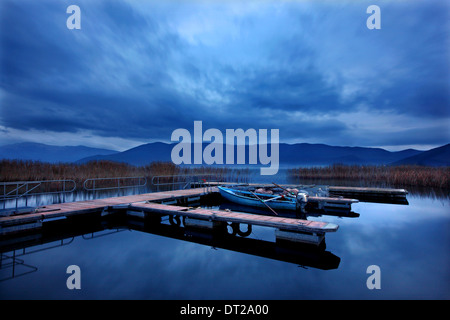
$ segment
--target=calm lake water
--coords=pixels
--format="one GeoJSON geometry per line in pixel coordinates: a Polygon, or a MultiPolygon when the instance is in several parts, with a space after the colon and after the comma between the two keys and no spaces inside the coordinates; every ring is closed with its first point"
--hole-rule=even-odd
{"type": "Polygon", "coordinates": [[[332,222],[339,225],[338,232],[327,234],[325,252],[275,244],[274,228],[254,227],[249,238],[238,238],[227,235],[189,232],[173,227],[165,220],[158,229],[137,221],[98,221],[91,225],[82,224],[65,230],[62,234],[52,233],[39,241],[50,241],[43,244],[3,252],[0,271],[0,299],[249,299],[450,299],[450,198],[408,194],[409,205],[400,205],[360,202],[351,207],[360,217],[312,216],[307,219],[332,222]],[[69,290],[65,284],[69,275],[65,272],[69,265],[78,265],[81,271],[81,290],[69,290]],[[368,277],[367,268],[373,264],[380,268],[380,289],[369,290],[366,284],[368,277]],[[11,263],[15,254],[16,264],[11,263]]]}

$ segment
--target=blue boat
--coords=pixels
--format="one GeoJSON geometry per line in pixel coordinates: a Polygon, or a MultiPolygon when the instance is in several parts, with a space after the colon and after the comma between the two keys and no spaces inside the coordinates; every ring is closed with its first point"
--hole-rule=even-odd
{"type": "Polygon", "coordinates": [[[297,197],[289,194],[270,194],[254,192],[247,190],[243,190],[236,188],[230,188],[219,186],[218,188],[222,197],[231,202],[246,206],[257,207],[268,207],[275,210],[303,210],[307,201],[306,193],[299,193],[297,197]]]}

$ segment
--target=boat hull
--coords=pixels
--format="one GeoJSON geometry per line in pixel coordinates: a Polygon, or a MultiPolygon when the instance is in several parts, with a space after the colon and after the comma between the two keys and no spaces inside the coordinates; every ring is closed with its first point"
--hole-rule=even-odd
{"type": "MultiPolygon", "coordinates": [[[[251,193],[247,197],[244,192],[236,193],[231,189],[222,187],[218,187],[220,192],[221,196],[230,202],[236,203],[240,205],[255,207],[260,207],[267,208],[267,206],[275,210],[296,210],[296,206],[295,199],[289,201],[283,200],[284,201],[276,200],[267,201],[265,204],[258,199],[250,197],[251,193]]],[[[267,197],[267,195],[258,195],[262,197],[267,197]]]]}

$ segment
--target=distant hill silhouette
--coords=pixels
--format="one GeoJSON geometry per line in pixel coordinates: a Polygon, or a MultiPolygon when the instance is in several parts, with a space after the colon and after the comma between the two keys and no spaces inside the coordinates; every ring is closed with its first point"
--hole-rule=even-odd
{"type": "MultiPolygon", "coordinates": [[[[317,165],[328,165],[336,163],[345,164],[382,165],[420,154],[422,151],[410,149],[396,152],[392,152],[379,148],[349,147],[339,147],[322,144],[310,144],[306,143],[296,144],[287,144],[281,143],[279,146],[280,166],[317,165]]],[[[125,162],[134,165],[144,165],[154,161],[171,161],[171,151],[175,144],[158,143],[146,144],[115,154],[100,156],[94,156],[78,160],[84,162],[95,160],[107,160],[125,162]]],[[[246,149],[246,163],[248,163],[248,146],[246,149]]],[[[225,160],[225,147],[224,149],[224,162],[225,160]]],[[[192,157],[194,152],[192,147],[192,157]]],[[[270,153],[270,144],[268,148],[270,153]]],[[[237,152],[235,150],[235,159],[237,152]]]]}
{"type": "Polygon", "coordinates": [[[90,161],[107,160],[119,162],[123,162],[131,164],[136,166],[140,166],[148,164],[155,161],[164,161],[171,162],[171,151],[174,145],[175,144],[169,144],[158,142],[141,145],[122,152],[106,155],[96,155],[84,158],[79,158],[78,162],[84,163],[90,161]]]}
{"type": "Polygon", "coordinates": [[[402,159],[393,163],[394,165],[407,164],[412,164],[428,166],[450,166],[450,144],[448,144],[443,146],[426,151],[419,154],[402,159]]]}
{"type": "MultiPolygon", "coordinates": [[[[390,165],[413,164],[433,166],[449,166],[450,152],[450,144],[426,151],[422,151],[411,149],[393,152],[380,148],[354,147],[331,146],[323,144],[313,144],[305,143],[291,144],[279,143],[280,167],[306,166],[339,164],[352,165],[390,165]]],[[[72,162],[83,163],[91,161],[106,160],[128,163],[132,165],[141,166],[157,161],[171,161],[171,152],[175,144],[156,142],[141,145],[122,152],[112,150],[93,148],[82,146],[53,146],[36,143],[20,143],[0,147],[0,159],[13,159],[34,160],[53,163],[58,162],[72,162]]],[[[248,147],[246,147],[246,163],[248,163],[248,147]]],[[[224,161],[226,156],[224,147],[224,161]]],[[[194,153],[192,147],[192,159],[194,153]]],[[[270,144],[267,149],[270,151],[270,144]]],[[[209,144],[205,143],[203,147],[209,144]]]]}
{"type": "Polygon", "coordinates": [[[107,155],[118,151],[104,149],[85,147],[87,146],[55,146],[37,143],[26,142],[24,143],[19,143],[2,146],[0,146],[0,159],[32,160],[52,163],[61,162],[73,162],[81,158],[97,155],[107,155]]]}
{"type": "Polygon", "coordinates": [[[351,165],[355,164],[368,165],[386,165],[404,158],[420,154],[421,151],[410,149],[396,152],[392,152],[379,148],[353,147],[330,146],[323,144],[314,144],[302,143],[300,144],[280,144],[280,163],[286,165],[319,165],[342,164],[351,165]]]}

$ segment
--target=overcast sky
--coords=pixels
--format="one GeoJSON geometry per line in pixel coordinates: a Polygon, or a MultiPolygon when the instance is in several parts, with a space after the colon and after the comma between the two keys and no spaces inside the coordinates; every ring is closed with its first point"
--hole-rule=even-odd
{"type": "Polygon", "coordinates": [[[374,146],[394,150],[409,148],[426,149],[450,143],[450,75],[449,1],[247,1],[167,1],[63,0],[45,1],[1,0],[0,8],[0,144],[28,141],[59,145],[84,145],[122,150],[153,141],[169,141],[173,130],[183,127],[193,132],[193,120],[203,120],[203,128],[232,129],[280,129],[280,142],[322,143],[341,146],[374,146]],[[370,30],[366,27],[367,7],[375,3],[381,8],[381,30],[370,30]],[[66,8],[73,3],[81,8],[81,30],[68,30],[66,8]]]}

